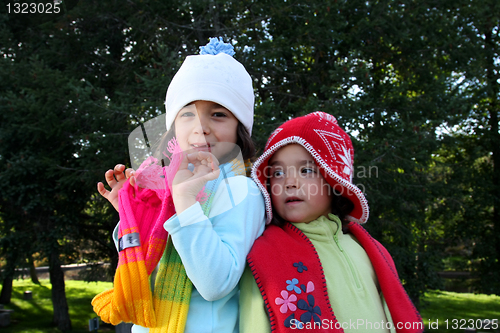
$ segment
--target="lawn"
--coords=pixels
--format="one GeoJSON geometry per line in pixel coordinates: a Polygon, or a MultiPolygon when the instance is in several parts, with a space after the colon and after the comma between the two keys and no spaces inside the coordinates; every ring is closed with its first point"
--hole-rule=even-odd
{"type": "Polygon", "coordinates": [[[423,306],[421,310],[421,315],[424,321],[426,332],[463,332],[470,324],[470,328],[480,328],[481,323],[477,320],[491,320],[496,319],[497,324],[491,326],[497,326],[497,329],[483,330],[478,330],[478,332],[500,332],[500,296],[465,293],[458,293],[442,291],[434,291],[427,293],[423,300],[423,306]]]}
{"type": "MultiPolygon", "coordinates": [[[[466,327],[472,323],[478,325],[477,319],[500,319],[500,297],[479,294],[459,293],[440,291],[433,291],[426,294],[422,301],[421,315],[423,319],[426,332],[464,332],[466,327]]],[[[35,285],[29,280],[16,280],[14,284],[14,289],[12,297],[12,303],[6,307],[15,310],[11,318],[11,325],[7,328],[2,328],[1,333],[61,333],[51,325],[52,315],[52,307],[50,290],[51,286],[48,280],[41,280],[42,286],[35,285]],[[30,289],[33,294],[33,300],[23,300],[23,292],[30,289]]],[[[89,283],[73,280],[66,280],[66,291],[73,328],[72,332],[79,333],[88,332],[88,321],[95,316],[90,301],[98,293],[112,287],[112,283],[108,282],[89,283]]],[[[103,326],[101,321],[99,332],[114,332],[113,326],[103,326]]],[[[477,332],[500,332],[500,330],[480,330],[477,332]]]]}
{"type": "MultiPolygon", "coordinates": [[[[41,280],[41,286],[34,284],[29,280],[18,280],[14,282],[11,304],[5,307],[15,311],[11,317],[11,324],[9,327],[0,329],[2,333],[61,333],[51,323],[52,317],[51,286],[48,280],[41,280]],[[23,300],[23,293],[28,290],[32,291],[33,300],[23,300]]],[[[90,302],[95,295],[107,289],[112,288],[112,283],[108,282],[95,282],[87,283],[82,281],[70,280],[66,280],[66,292],[73,329],[73,332],[78,333],[89,332],[88,325],[88,320],[96,316],[90,302]]],[[[99,331],[104,332],[107,327],[103,327],[99,331]]],[[[109,331],[114,331],[114,329],[108,327],[109,331]]]]}

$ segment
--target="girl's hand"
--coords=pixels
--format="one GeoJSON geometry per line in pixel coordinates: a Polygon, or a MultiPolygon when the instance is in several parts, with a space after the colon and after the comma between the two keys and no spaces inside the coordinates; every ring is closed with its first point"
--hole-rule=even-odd
{"type": "Polygon", "coordinates": [[[196,197],[205,184],[209,181],[215,179],[219,176],[220,170],[218,166],[218,162],[214,155],[208,152],[203,151],[185,155],[174,178],[172,186],[172,194],[174,205],[176,209],[176,213],[179,214],[183,211],[188,208],[196,202],[196,197]],[[189,163],[194,164],[194,170],[190,171],[188,168],[189,163]]]}
{"type": "Polygon", "coordinates": [[[107,183],[111,189],[111,191],[107,190],[102,182],[97,183],[97,189],[100,194],[110,202],[117,211],[119,210],[118,201],[118,192],[123,186],[126,180],[130,177],[130,183],[133,187],[135,184],[135,170],[131,168],[125,170],[125,166],[121,164],[117,164],[114,168],[114,170],[108,170],[105,174],[105,178],[107,183]]]}

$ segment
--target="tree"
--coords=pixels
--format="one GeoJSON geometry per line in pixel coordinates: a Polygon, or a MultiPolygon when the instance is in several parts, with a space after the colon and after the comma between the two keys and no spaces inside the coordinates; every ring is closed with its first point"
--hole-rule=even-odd
{"type": "Polygon", "coordinates": [[[498,175],[500,159],[500,153],[498,145],[500,141],[499,124],[499,66],[498,59],[500,48],[499,28],[500,24],[499,5],[494,1],[479,2],[459,1],[450,7],[454,17],[452,24],[454,33],[453,49],[449,53],[449,61],[453,68],[454,74],[449,78],[453,83],[451,91],[460,98],[459,115],[458,121],[448,123],[443,128],[442,148],[436,158],[440,166],[441,179],[448,183],[450,191],[441,197],[433,212],[433,217],[440,219],[448,228],[446,239],[456,244],[464,244],[468,249],[466,258],[474,264],[461,268],[471,270],[480,279],[475,285],[475,290],[487,293],[500,293],[500,284],[493,277],[500,273],[500,230],[499,217],[500,179],[498,175]]]}
{"type": "MultiPolygon", "coordinates": [[[[2,95],[0,164],[2,169],[0,176],[3,182],[1,199],[3,228],[8,237],[1,239],[5,252],[18,254],[9,264],[12,269],[35,252],[41,253],[49,260],[54,310],[53,322],[63,331],[72,328],[64,288],[64,277],[61,267],[61,255],[72,255],[75,250],[71,241],[85,235],[81,227],[86,218],[84,208],[89,200],[91,193],[95,193],[95,181],[84,187],[84,182],[93,178],[88,175],[102,172],[83,169],[99,157],[94,146],[94,158],[83,161],[78,156],[89,147],[88,135],[99,136],[99,127],[91,126],[101,119],[105,114],[100,107],[94,112],[95,102],[100,92],[80,77],[74,77],[72,71],[65,71],[56,49],[51,49],[51,39],[60,31],[52,20],[41,25],[32,25],[33,22],[16,22],[16,16],[9,16],[9,29],[3,27],[2,36],[6,43],[2,45],[1,74],[2,80],[2,95]]],[[[113,131],[115,126],[106,126],[113,131]]],[[[66,62],[71,63],[69,56],[66,62]]]]}
{"type": "Polygon", "coordinates": [[[440,285],[436,272],[441,260],[433,247],[438,235],[432,232],[424,211],[434,202],[434,193],[441,190],[442,185],[431,181],[428,176],[432,154],[438,147],[435,130],[452,116],[453,101],[447,92],[451,67],[446,61],[452,16],[444,8],[424,1],[382,1],[374,2],[352,1],[310,1],[306,3],[297,1],[278,2],[268,1],[250,5],[248,18],[257,22],[254,29],[244,30],[251,66],[252,74],[258,79],[257,90],[259,106],[256,118],[255,135],[261,146],[273,128],[289,118],[319,109],[335,116],[348,132],[354,133],[357,171],[354,180],[364,188],[371,207],[370,220],[366,227],[386,245],[394,256],[401,276],[410,295],[417,303],[420,295],[429,287],[440,285]]]}
{"type": "MultiPolygon", "coordinates": [[[[159,96],[150,95],[159,91],[163,97],[168,83],[152,91],[142,90],[148,86],[138,84],[142,75],[148,76],[148,69],[169,47],[157,47],[159,37],[170,37],[174,51],[166,51],[171,62],[165,69],[177,69],[184,54],[181,39],[185,34],[175,35],[175,30],[185,30],[178,22],[192,25],[190,14],[196,13],[195,24],[200,24],[210,14],[206,5],[173,2],[166,4],[159,2],[130,3],[106,2],[64,3],[64,15],[51,17],[2,15],[1,47],[0,74],[2,81],[2,96],[0,164],[2,229],[9,237],[18,242],[24,239],[30,246],[20,248],[19,257],[9,261],[12,268],[36,251],[49,258],[54,308],[54,323],[62,330],[71,329],[64,289],[64,278],[60,268],[62,255],[72,255],[77,244],[91,245],[100,252],[97,257],[110,257],[116,268],[117,254],[111,239],[111,232],[117,221],[117,216],[95,192],[96,181],[101,179],[105,170],[117,163],[127,161],[126,139],[132,128],[159,112],[158,104],[159,96]],[[169,30],[160,36],[158,26],[167,22],[162,14],[167,12],[176,20],[167,26],[169,30]],[[203,18],[199,23],[198,14],[203,18]]],[[[18,250],[17,245],[3,237],[2,246],[6,254],[18,250]]],[[[187,35],[194,33],[188,27],[187,35]]]]}

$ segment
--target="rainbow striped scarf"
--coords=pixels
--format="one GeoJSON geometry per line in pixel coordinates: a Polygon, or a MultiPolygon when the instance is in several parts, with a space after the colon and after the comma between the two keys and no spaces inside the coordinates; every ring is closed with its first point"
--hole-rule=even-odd
{"type": "MultiPolygon", "coordinates": [[[[134,188],[127,181],[119,193],[120,210],[119,241],[120,246],[119,261],[114,280],[114,288],[103,292],[94,297],[92,304],[96,313],[105,322],[116,325],[122,322],[130,322],[150,329],[150,333],[164,333],[183,332],[186,324],[192,288],[192,284],[187,275],[180,257],[163,227],[164,222],[175,213],[171,192],[172,181],[180,163],[180,150],[174,138],[167,148],[172,155],[169,167],[160,167],[154,158],[147,159],[136,172],[137,184],[134,188]],[[159,268],[155,281],[154,293],[151,289],[150,277],[159,261],[159,268]]],[[[223,177],[219,177],[212,189],[217,189],[220,182],[226,177],[236,175],[245,175],[245,166],[239,159],[235,159],[221,167],[223,177]],[[228,166],[230,171],[224,171],[228,166]]],[[[215,192],[204,188],[197,196],[203,211],[208,217],[215,192]]]]}

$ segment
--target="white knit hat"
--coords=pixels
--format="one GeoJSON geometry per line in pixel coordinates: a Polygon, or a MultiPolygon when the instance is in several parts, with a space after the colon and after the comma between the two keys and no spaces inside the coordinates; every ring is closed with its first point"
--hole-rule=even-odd
{"type": "Polygon", "coordinates": [[[200,47],[200,55],[192,55],[187,57],[169,85],[166,96],[166,126],[169,131],[179,111],[189,103],[199,100],[215,102],[225,107],[243,124],[251,135],[252,130],[254,111],[254,93],[251,78],[244,66],[232,57],[234,53],[232,45],[223,42],[217,38],[210,38],[210,42],[205,46],[200,47]]]}

